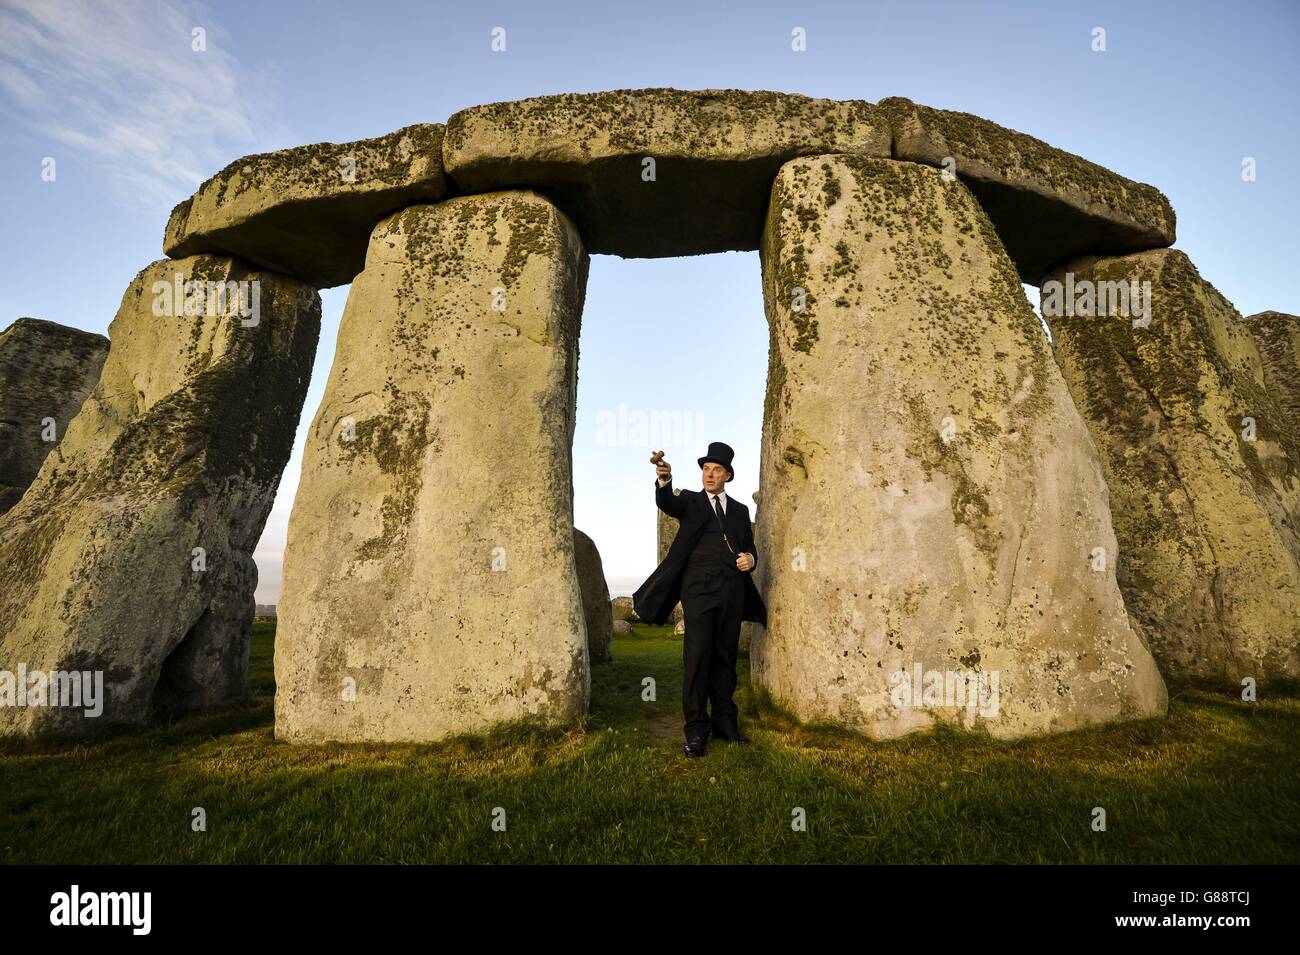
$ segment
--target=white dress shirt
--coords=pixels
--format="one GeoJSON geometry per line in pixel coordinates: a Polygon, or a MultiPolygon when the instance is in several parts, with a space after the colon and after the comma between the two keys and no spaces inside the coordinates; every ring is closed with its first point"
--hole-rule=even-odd
{"type": "MultiPolygon", "coordinates": [[[[727,497],[724,490],[716,495],[719,500],[719,503],[725,515],[727,507],[727,497]]],[[[658,486],[662,487],[669,483],[669,479],[657,479],[658,486]]],[[[708,496],[710,509],[713,507],[713,499],[714,495],[708,492],[704,492],[708,496]]]]}

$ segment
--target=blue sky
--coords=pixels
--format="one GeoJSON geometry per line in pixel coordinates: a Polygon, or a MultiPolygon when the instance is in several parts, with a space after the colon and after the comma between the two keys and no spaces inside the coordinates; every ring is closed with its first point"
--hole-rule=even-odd
{"type": "MultiPolygon", "coordinates": [[[[205,178],[240,155],[314,142],[359,140],[416,122],[440,122],[467,105],[547,94],[655,86],[761,89],[870,101],[898,94],[932,106],[972,112],[1034,135],[1167,193],[1178,215],[1178,246],[1245,315],[1265,308],[1300,313],[1300,297],[1291,282],[1300,199],[1288,164],[1299,154],[1300,3],[1096,2],[698,3],[439,3],[106,1],[102,3],[0,1],[0,328],[24,314],[104,333],[132,276],[160,255],[167,213],[205,178]],[[507,52],[491,52],[491,29],[507,30],[507,52]],[[806,53],[789,48],[794,26],[808,33],[806,53]],[[1256,159],[1257,181],[1242,182],[1242,158],[1256,159]],[[1092,30],[1106,29],[1106,52],[1092,51],[1092,30]],[[206,51],[190,49],[195,27],[206,31],[206,51]],[[46,156],[57,162],[53,183],[40,177],[46,156]]],[[[580,346],[578,417],[574,448],[575,522],[597,541],[612,593],[629,593],[653,567],[655,518],[648,447],[626,433],[608,441],[600,425],[625,413],[680,412],[702,432],[666,449],[683,486],[699,487],[695,461],[710,440],[727,440],[737,451],[733,494],[749,502],[757,482],[767,343],[756,252],[666,260],[593,257],[580,346]],[[735,358],[721,371],[711,348],[727,340],[735,358]]],[[[302,430],[259,550],[259,602],[275,602],[287,518],[299,475],[302,430]]],[[[347,288],[325,291],[322,339],[303,420],[308,421],[320,402],[347,288]]]]}

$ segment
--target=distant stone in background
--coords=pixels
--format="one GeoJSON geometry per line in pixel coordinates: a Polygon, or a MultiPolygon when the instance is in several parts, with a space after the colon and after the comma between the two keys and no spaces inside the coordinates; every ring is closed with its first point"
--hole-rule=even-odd
{"type": "Polygon", "coordinates": [[[682,636],[685,634],[685,627],[684,620],[678,620],[675,625],[674,630],[675,635],[682,636]]]}
{"type": "Polygon", "coordinates": [[[594,541],[586,534],[574,528],[574,546],[575,562],[586,624],[589,659],[593,663],[610,661],[611,657],[611,638],[613,631],[613,621],[610,600],[602,562],[594,541]]]}
{"type": "Polygon", "coordinates": [[[1300,316],[1274,311],[1266,311],[1251,315],[1242,320],[1242,326],[1251,336],[1260,355],[1265,389],[1274,397],[1286,417],[1292,422],[1300,422],[1300,316]]]}
{"type": "Polygon", "coordinates": [[[291,450],[319,336],[320,300],[314,288],[222,256],[157,261],[135,276],[110,327],[111,348],[97,384],[21,501],[0,520],[0,669],[102,671],[106,698],[101,716],[90,719],[77,707],[0,707],[0,734],[85,735],[112,724],[134,725],[240,701],[245,691],[257,572],[252,558],[291,450]],[[245,301],[258,309],[247,317],[220,312],[213,288],[245,281],[245,301]],[[183,283],[205,283],[173,299],[177,275],[183,283]]]}
{"type": "Polygon", "coordinates": [[[1128,255],[1074,260],[1049,276],[1063,295],[1068,272],[1076,288],[1151,284],[1150,315],[1056,315],[1045,284],[1041,303],[1064,377],[1102,455],[1119,546],[1117,572],[1129,616],[1144,635],[1166,675],[1236,684],[1242,679],[1300,678],[1300,417],[1296,413],[1296,325],[1283,317],[1246,321],[1179,250],[1156,250],[1128,255]]]}
{"type": "MultiPolygon", "coordinates": [[[[657,551],[656,564],[661,563],[665,558],[680,528],[680,521],[660,509],[656,505],[657,525],[657,551]]],[[[674,622],[680,622],[683,618],[683,608],[679,601],[671,613],[669,619],[674,622]]],[[[674,496],[680,495],[681,488],[673,487],[674,496]]]]}
{"type": "Polygon", "coordinates": [[[408,205],[438,201],[448,193],[442,166],[442,124],[408,126],[381,137],[342,144],[322,143],[243,157],[224,168],[172,211],[164,239],[164,253],[175,258],[202,252],[233,254],[251,263],[296,277],[320,289],[349,283],[363,268],[371,232],[381,218],[408,205]]]}
{"type": "Polygon", "coordinates": [[[613,620],[613,625],[612,634],[618,636],[631,636],[634,632],[631,624],[627,619],[613,620]]]}
{"type": "Polygon", "coordinates": [[[639,616],[633,607],[633,602],[631,596],[620,596],[612,599],[611,604],[612,617],[615,621],[622,620],[626,620],[636,622],[641,622],[639,616]]]}
{"type": "Polygon", "coordinates": [[[110,344],[106,337],[38,319],[22,317],[0,333],[0,515],[12,508],[35,478],[48,452],[61,440],[69,424],[97,382],[110,344]]]}
{"type": "Polygon", "coordinates": [[[1047,271],[1071,258],[1093,252],[1119,253],[1171,246],[1175,240],[1175,215],[1167,198],[1155,187],[1134,181],[1028,135],[970,114],[929,108],[901,97],[881,100],[876,107],[889,118],[893,135],[893,159],[949,168],[975,194],[1025,283],[1038,284],[1047,271]]]}
{"type": "Polygon", "coordinates": [[[634,257],[657,257],[758,249],[771,179],[783,163],[797,156],[824,153],[851,153],[887,158],[891,149],[887,118],[868,102],[815,99],[796,94],[728,89],[681,91],[670,87],[548,96],[469,107],[448,119],[443,153],[448,175],[460,191],[469,193],[525,187],[543,190],[574,220],[589,252],[634,257]],[[653,180],[649,180],[647,158],[654,161],[653,180]]]}

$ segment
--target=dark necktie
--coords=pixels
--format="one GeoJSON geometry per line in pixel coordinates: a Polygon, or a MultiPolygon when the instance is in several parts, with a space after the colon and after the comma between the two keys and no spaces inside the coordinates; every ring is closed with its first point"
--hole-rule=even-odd
{"type": "Polygon", "coordinates": [[[717,495],[713,495],[714,507],[715,513],[718,519],[723,538],[728,548],[728,550],[734,552],[727,537],[725,526],[725,518],[717,495]]]}

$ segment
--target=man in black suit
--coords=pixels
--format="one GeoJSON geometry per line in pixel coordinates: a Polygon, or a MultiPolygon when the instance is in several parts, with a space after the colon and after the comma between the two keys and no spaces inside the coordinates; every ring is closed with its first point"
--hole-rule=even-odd
{"type": "Polygon", "coordinates": [[[737,684],[736,661],[742,619],[766,624],[766,608],[751,577],[757,555],[747,506],[725,494],[724,484],[734,478],[732,449],[722,442],[712,442],[705,456],[698,458],[704,490],[672,494],[671,469],[660,450],[650,457],[657,470],[656,505],[680,521],[680,529],[663,561],[632,597],[639,618],[658,625],[665,623],[680,600],[685,622],[683,692],[685,754],[690,757],[703,756],[710,735],[736,743],[749,743],[738,727],[738,710],[732,698],[737,684]]]}

